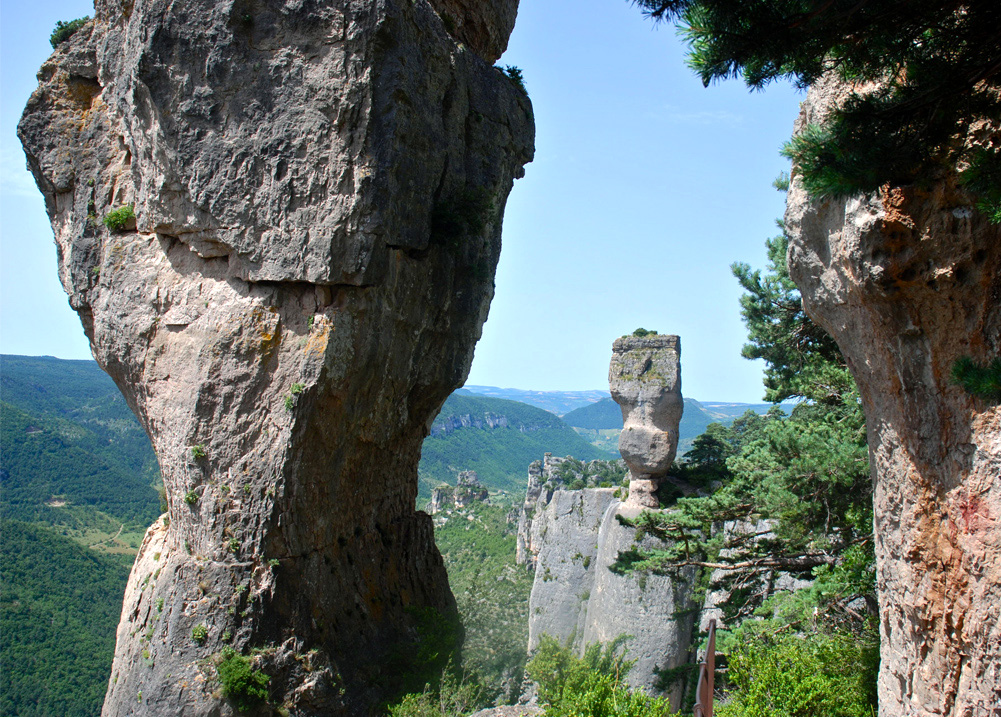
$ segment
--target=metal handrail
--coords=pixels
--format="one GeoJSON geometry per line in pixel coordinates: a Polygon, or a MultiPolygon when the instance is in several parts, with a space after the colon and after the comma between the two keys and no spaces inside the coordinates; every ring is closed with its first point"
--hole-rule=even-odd
{"type": "Polygon", "coordinates": [[[699,673],[696,690],[696,702],[694,708],[694,717],[712,717],[713,711],[714,676],[715,668],[715,645],[716,619],[711,619],[709,626],[709,638],[705,658],[699,665],[699,673]]]}

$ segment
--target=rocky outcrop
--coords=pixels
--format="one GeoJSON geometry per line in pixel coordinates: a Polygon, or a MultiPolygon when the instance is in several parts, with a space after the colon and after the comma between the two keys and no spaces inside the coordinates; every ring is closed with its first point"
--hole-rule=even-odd
{"type": "MultiPolygon", "coordinates": [[[[474,416],[470,414],[452,415],[436,422],[430,429],[430,435],[436,437],[446,437],[458,430],[465,428],[488,429],[490,430],[509,427],[508,417],[488,412],[481,416],[474,416]]],[[[526,426],[518,426],[522,433],[526,431],[526,426]]]]}
{"type": "Polygon", "coordinates": [[[674,459],[678,441],[678,428],[683,410],[680,367],[680,340],[678,336],[653,334],[645,336],[624,336],[614,341],[609,373],[609,383],[612,397],[622,410],[623,428],[619,438],[619,450],[630,471],[629,503],[640,506],[655,507],[659,504],[655,495],[661,480],[668,472],[674,459]]]}
{"type": "MultiPolygon", "coordinates": [[[[1001,703],[1001,473],[1001,407],[971,396],[949,379],[953,364],[964,355],[983,365],[1001,355],[1001,230],[976,211],[951,176],[928,186],[887,186],[874,194],[842,200],[810,201],[794,173],[784,225],[790,235],[789,266],[810,316],[834,336],[860,388],[866,416],[874,487],[876,548],[881,631],[880,715],[980,715],[1001,703]]],[[[843,94],[839,86],[827,82],[812,89],[804,105],[797,127],[817,121],[843,94]]],[[[997,135],[980,126],[970,141],[998,143],[997,135]]]]}
{"type": "Polygon", "coordinates": [[[475,503],[489,503],[489,492],[479,481],[475,471],[460,471],[457,476],[457,481],[454,487],[446,484],[433,489],[431,499],[428,505],[428,511],[432,516],[441,512],[464,509],[475,503]]]}
{"type": "Polygon", "coordinates": [[[644,508],[620,502],[611,488],[554,491],[551,500],[533,521],[533,543],[537,548],[535,575],[529,606],[529,652],[535,649],[544,634],[563,642],[573,637],[579,650],[596,642],[608,643],[624,635],[628,659],[636,661],[626,678],[630,685],[658,695],[666,688],[674,709],[680,706],[681,693],[661,683],[659,674],[689,661],[696,610],[694,600],[696,569],[690,566],[673,576],[624,573],[614,568],[621,552],[658,547],[649,536],[636,543],[636,530],[622,523],[619,518],[634,519],[644,508]]]}
{"type": "Polygon", "coordinates": [[[663,673],[689,661],[697,606],[694,602],[696,567],[688,566],[669,576],[627,572],[618,565],[620,554],[663,547],[651,536],[638,537],[636,529],[626,524],[652,505],[657,506],[656,488],[673,461],[682,409],[678,336],[649,336],[616,339],[609,372],[611,393],[622,408],[625,426],[619,447],[629,471],[628,497],[620,502],[624,487],[587,487],[572,458],[554,459],[548,453],[543,464],[533,463],[529,470],[527,497],[519,524],[518,561],[534,566],[535,574],[529,607],[529,652],[535,649],[544,634],[563,642],[572,638],[581,652],[591,643],[609,643],[624,636],[629,659],[635,661],[626,679],[631,686],[656,694],[665,693],[676,710],[683,698],[678,685],[662,679],[663,673]]]}
{"type": "Polygon", "coordinates": [[[529,466],[525,500],[518,511],[516,549],[516,563],[534,570],[541,541],[540,531],[533,528],[534,517],[546,509],[557,490],[564,489],[620,485],[624,476],[622,461],[595,460],[585,463],[576,460],[570,456],[558,457],[546,452],[542,461],[534,461],[529,466]]]}
{"type": "Polygon", "coordinates": [[[506,195],[532,153],[532,108],[519,86],[490,64],[503,47],[516,10],[516,0],[454,0],[228,3],[97,0],[95,18],[44,63],[18,130],[55,231],[61,281],[84,326],[96,359],[118,384],[152,439],[162,470],[169,513],[148,532],[129,580],[104,715],[231,715],[213,667],[225,648],[255,652],[254,665],[270,675],[270,702],[297,715],[361,713],[393,691],[404,675],[418,669],[419,615],[455,610],[428,516],[415,512],[418,456],[431,419],[451,391],[462,384],[490,301],[506,195]]]}

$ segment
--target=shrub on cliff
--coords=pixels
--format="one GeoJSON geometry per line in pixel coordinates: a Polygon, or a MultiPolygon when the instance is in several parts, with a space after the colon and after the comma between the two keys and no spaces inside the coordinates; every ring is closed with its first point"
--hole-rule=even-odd
{"type": "Polygon", "coordinates": [[[67,22],[61,21],[57,21],[56,25],[50,36],[50,43],[53,49],[62,43],[66,41],[90,20],[89,15],[81,18],[75,19],[67,22]]]}
{"type": "Polygon", "coordinates": [[[239,654],[231,648],[225,648],[222,654],[222,659],[217,666],[217,672],[224,696],[231,700],[240,711],[248,711],[267,701],[269,676],[258,670],[253,669],[250,659],[239,654]]]}
{"type": "Polygon", "coordinates": [[[797,635],[788,633],[768,634],[764,631],[744,635],[745,641],[729,654],[726,678],[732,690],[714,711],[718,717],[756,717],[781,714],[785,717],[870,717],[876,704],[875,690],[878,667],[878,637],[873,629],[867,634],[858,636],[843,632],[797,635]]]}

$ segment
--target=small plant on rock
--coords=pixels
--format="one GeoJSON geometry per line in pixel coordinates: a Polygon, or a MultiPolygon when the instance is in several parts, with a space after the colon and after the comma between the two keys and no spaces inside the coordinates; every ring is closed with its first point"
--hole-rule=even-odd
{"type": "Polygon", "coordinates": [[[66,41],[81,28],[90,20],[89,15],[81,18],[75,19],[67,22],[61,21],[57,21],[56,25],[50,36],[50,43],[53,49],[57,48],[61,44],[66,41]]]}
{"type": "Polygon", "coordinates": [[[115,232],[122,232],[127,226],[129,221],[135,219],[134,209],[133,205],[125,205],[108,213],[104,218],[103,222],[108,229],[115,232]]]}
{"type": "Polygon", "coordinates": [[[192,505],[198,501],[199,497],[197,493],[193,490],[190,490],[185,494],[184,499],[187,504],[192,505]]]}
{"type": "Polygon", "coordinates": [[[226,647],[221,654],[222,658],[216,668],[223,696],[231,700],[240,711],[250,711],[268,700],[267,689],[270,677],[261,671],[253,669],[250,659],[239,654],[232,647],[226,647]]]}
{"type": "Polygon", "coordinates": [[[194,641],[199,645],[204,644],[208,637],[208,629],[204,624],[201,624],[193,626],[191,634],[194,641]]]}
{"type": "Polygon", "coordinates": [[[191,447],[192,457],[197,460],[207,458],[207,452],[204,444],[198,444],[191,447]]]}

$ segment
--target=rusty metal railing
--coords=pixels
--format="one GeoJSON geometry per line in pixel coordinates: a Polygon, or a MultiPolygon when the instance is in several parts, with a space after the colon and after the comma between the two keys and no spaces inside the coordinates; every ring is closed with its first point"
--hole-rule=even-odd
{"type": "Polygon", "coordinates": [[[713,711],[714,676],[715,666],[715,645],[716,619],[711,619],[709,627],[709,638],[705,658],[699,665],[699,673],[696,690],[696,702],[694,708],[694,717],[712,717],[713,711]]]}

